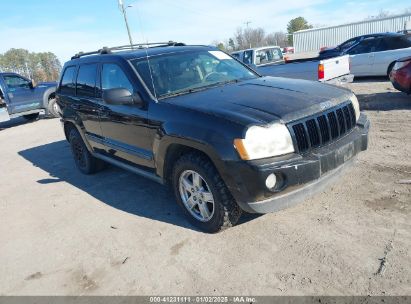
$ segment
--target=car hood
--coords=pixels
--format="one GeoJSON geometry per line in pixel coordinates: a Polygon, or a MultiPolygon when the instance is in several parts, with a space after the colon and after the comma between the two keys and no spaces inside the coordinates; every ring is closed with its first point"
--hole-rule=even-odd
{"type": "Polygon", "coordinates": [[[349,90],[317,82],[302,80],[272,77],[267,77],[269,76],[240,82],[166,99],[160,102],[166,102],[229,119],[239,123],[250,124],[267,124],[276,121],[288,122],[302,118],[325,110],[326,109],[348,100],[352,94],[349,90]]]}

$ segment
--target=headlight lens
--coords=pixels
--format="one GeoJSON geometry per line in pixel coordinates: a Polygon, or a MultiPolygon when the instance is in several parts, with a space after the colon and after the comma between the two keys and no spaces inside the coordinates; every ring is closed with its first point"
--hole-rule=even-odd
{"type": "Polygon", "coordinates": [[[285,125],[276,123],[268,127],[254,126],[249,127],[246,132],[245,139],[234,139],[234,145],[240,156],[243,160],[249,160],[258,159],[276,156],[294,152],[294,149],[290,133],[285,125]]]}
{"type": "Polygon", "coordinates": [[[394,71],[395,69],[395,71],[400,69],[411,63],[411,61],[403,61],[401,62],[396,62],[393,68],[394,71]]]}
{"type": "Polygon", "coordinates": [[[359,103],[357,97],[353,94],[351,98],[350,99],[354,108],[356,117],[356,120],[357,122],[360,116],[360,108],[359,103]]]}

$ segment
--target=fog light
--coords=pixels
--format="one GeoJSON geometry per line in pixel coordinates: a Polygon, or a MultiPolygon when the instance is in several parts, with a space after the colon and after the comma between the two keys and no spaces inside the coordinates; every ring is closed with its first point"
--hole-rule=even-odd
{"type": "Polygon", "coordinates": [[[272,173],[273,174],[270,174],[267,178],[265,182],[267,188],[271,190],[272,189],[275,187],[277,180],[276,175],[272,173]]]}

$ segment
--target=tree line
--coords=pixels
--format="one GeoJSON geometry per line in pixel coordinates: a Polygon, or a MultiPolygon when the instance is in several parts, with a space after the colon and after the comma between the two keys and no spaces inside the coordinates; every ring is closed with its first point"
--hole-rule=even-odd
{"type": "Polygon", "coordinates": [[[212,43],[221,49],[229,52],[251,48],[273,45],[284,47],[291,46],[293,45],[292,34],[297,31],[312,28],[313,26],[309,24],[305,18],[301,17],[297,17],[289,21],[287,25],[287,32],[280,31],[269,33],[267,34],[263,28],[246,28],[238,27],[233,36],[223,42],[215,41],[212,43]]]}
{"type": "Polygon", "coordinates": [[[55,54],[51,52],[30,52],[25,49],[17,49],[13,48],[0,55],[0,72],[13,72],[24,76],[30,79],[34,79],[36,82],[55,81],[59,78],[62,66],[59,60],[55,54]]]}

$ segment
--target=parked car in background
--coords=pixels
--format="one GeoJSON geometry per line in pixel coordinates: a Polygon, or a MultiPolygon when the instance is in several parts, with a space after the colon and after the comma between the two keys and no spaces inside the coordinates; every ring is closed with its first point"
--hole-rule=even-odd
{"type": "Polygon", "coordinates": [[[400,58],[411,55],[411,41],[407,35],[396,33],[386,33],[380,34],[367,35],[354,38],[347,41],[338,47],[331,50],[320,52],[320,58],[327,58],[332,55],[346,54],[350,55],[350,71],[355,76],[388,76],[396,61],[400,58]]]}
{"type": "Polygon", "coordinates": [[[261,48],[257,48],[234,52],[231,55],[240,61],[250,66],[262,75],[309,80],[324,82],[332,82],[336,83],[347,82],[351,82],[354,77],[350,74],[349,59],[348,55],[324,60],[319,60],[313,59],[288,61],[285,63],[279,47],[263,47],[261,48]],[[268,62],[265,58],[272,58],[268,62]]]}
{"type": "Polygon", "coordinates": [[[102,169],[102,162],[107,162],[156,181],[170,185],[177,201],[191,221],[206,232],[215,232],[236,224],[243,210],[252,213],[266,213],[289,207],[333,182],[352,163],[356,155],[367,149],[369,121],[361,111],[356,96],[349,90],[309,81],[261,76],[232,57],[214,47],[206,46],[189,46],[172,42],[165,44],[139,45],[108,48],[93,52],[78,54],[65,64],[57,93],[65,136],[70,143],[76,167],[83,173],[90,174],[102,169]]]}
{"type": "Polygon", "coordinates": [[[284,61],[282,52],[280,47],[276,46],[270,46],[266,47],[253,48],[234,52],[231,55],[247,65],[261,66],[276,63],[284,61]]]}
{"type": "Polygon", "coordinates": [[[319,54],[319,58],[323,59],[336,57],[339,56],[345,55],[348,50],[359,43],[363,40],[367,38],[372,38],[385,36],[388,34],[386,33],[377,33],[375,34],[371,34],[359,36],[350,39],[344,42],[337,46],[333,47],[322,47],[320,50],[319,54]]]}
{"type": "Polygon", "coordinates": [[[408,94],[411,94],[411,56],[407,57],[397,60],[394,65],[390,74],[390,79],[394,87],[398,90],[404,92],[408,94]]]}
{"type": "Polygon", "coordinates": [[[284,47],[283,49],[283,53],[286,54],[294,54],[294,47],[284,47]]]}
{"type": "Polygon", "coordinates": [[[39,83],[37,86],[33,81],[15,73],[0,73],[0,122],[7,121],[13,118],[19,117],[23,117],[29,120],[36,119],[42,111],[49,116],[54,117],[58,117],[58,108],[55,97],[55,93],[57,85],[55,82],[39,83]]]}

